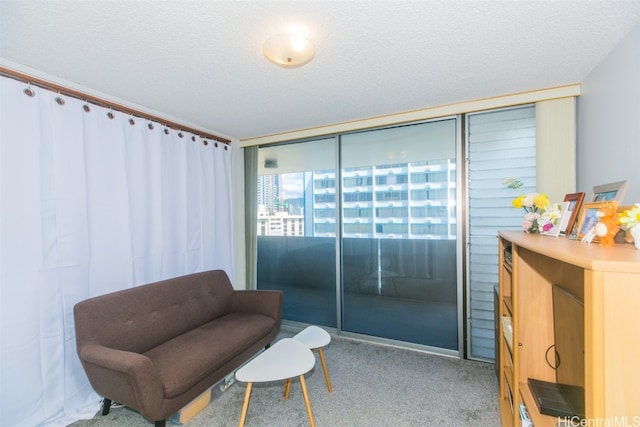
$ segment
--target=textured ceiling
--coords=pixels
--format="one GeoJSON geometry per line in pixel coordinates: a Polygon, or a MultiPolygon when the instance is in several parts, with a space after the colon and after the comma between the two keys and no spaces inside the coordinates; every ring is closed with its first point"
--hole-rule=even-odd
{"type": "Polygon", "coordinates": [[[15,63],[100,92],[229,137],[243,139],[513,93],[578,83],[640,22],[640,0],[597,1],[587,0],[423,0],[279,1],[273,0],[91,1],[0,1],[0,56],[5,64],[15,63]],[[288,70],[271,64],[261,55],[263,41],[294,24],[306,26],[316,46],[316,57],[304,67],[288,70]]]}

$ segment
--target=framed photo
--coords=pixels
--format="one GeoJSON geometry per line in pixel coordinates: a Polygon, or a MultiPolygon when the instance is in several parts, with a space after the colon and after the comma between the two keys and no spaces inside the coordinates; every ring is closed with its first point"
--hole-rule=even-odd
{"type": "Polygon", "coordinates": [[[628,181],[625,180],[608,184],[600,185],[593,187],[593,191],[592,202],[615,201],[619,203],[622,202],[628,186],[628,181]]]}
{"type": "Polygon", "coordinates": [[[564,198],[564,202],[568,202],[567,215],[563,214],[562,221],[560,225],[560,232],[566,235],[571,235],[573,230],[585,196],[585,192],[580,192],[576,193],[572,193],[566,194],[564,198]]]}
{"type": "MultiPolygon", "coordinates": [[[[598,222],[599,218],[597,214],[599,209],[605,205],[609,203],[613,203],[617,206],[617,201],[605,201],[603,202],[592,202],[583,204],[578,221],[577,226],[577,236],[579,240],[586,235],[598,222]]],[[[594,242],[598,240],[596,236],[593,240],[594,242]]]]}
{"type": "Polygon", "coordinates": [[[565,201],[565,202],[557,204],[560,216],[556,224],[546,231],[542,230],[539,233],[543,235],[557,237],[561,232],[565,230],[565,227],[571,214],[568,210],[569,208],[570,202],[565,201]]]}

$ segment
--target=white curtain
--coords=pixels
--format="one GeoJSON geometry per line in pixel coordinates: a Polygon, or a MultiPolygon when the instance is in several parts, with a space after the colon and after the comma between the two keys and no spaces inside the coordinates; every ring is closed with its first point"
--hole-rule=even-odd
{"type": "Polygon", "coordinates": [[[35,87],[33,98],[23,92],[28,85],[9,78],[0,78],[0,426],[66,425],[78,419],[92,417],[99,408],[99,397],[90,387],[76,354],[73,309],[74,303],[92,296],[184,274],[218,268],[232,274],[231,173],[231,147],[204,140],[189,133],[165,129],[162,125],[94,105],[84,111],[85,102],[35,87]],[[64,106],[55,101],[58,97],[65,99],[64,106]]]}

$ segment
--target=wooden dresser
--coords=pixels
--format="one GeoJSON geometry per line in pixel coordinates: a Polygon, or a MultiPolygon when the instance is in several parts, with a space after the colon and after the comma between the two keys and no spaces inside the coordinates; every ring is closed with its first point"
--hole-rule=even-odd
{"type": "Polygon", "coordinates": [[[583,308],[582,318],[564,317],[562,327],[573,332],[584,351],[579,358],[563,362],[577,371],[572,374],[585,387],[585,424],[566,424],[571,425],[640,425],[640,251],[627,243],[608,248],[595,244],[586,244],[564,237],[553,237],[527,234],[521,231],[500,231],[499,236],[499,283],[498,326],[500,405],[503,426],[520,426],[519,404],[525,404],[535,427],[557,426],[558,417],[540,414],[527,382],[532,378],[556,383],[556,371],[548,361],[553,358],[555,340],[553,298],[553,285],[574,296],[583,308]]]}

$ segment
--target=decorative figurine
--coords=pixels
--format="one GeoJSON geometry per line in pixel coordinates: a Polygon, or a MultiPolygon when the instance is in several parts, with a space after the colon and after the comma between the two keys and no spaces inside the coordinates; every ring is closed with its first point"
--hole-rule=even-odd
{"type": "Polygon", "coordinates": [[[606,203],[598,210],[597,215],[599,217],[599,221],[595,226],[595,233],[600,239],[600,245],[605,246],[614,246],[615,244],[614,239],[620,228],[620,225],[616,222],[617,210],[617,206],[613,203],[606,203]]]}
{"type": "Polygon", "coordinates": [[[597,227],[593,226],[585,233],[581,240],[582,243],[586,243],[588,244],[592,243],[592,240],[596,237],[595,230],[595,228],[597,227]]]}

